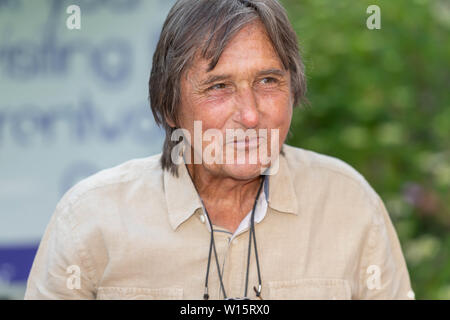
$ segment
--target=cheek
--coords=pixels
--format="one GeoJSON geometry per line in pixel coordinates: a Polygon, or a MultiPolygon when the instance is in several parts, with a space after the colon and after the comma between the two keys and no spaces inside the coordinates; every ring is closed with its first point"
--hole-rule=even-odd
{"type": "Polygon", "coordinates": [[[280,135],[289,130],[290,125],[292,116],[293,108],[289,93],[278,93],[270,96],[266,95],[262,101],[264,105],[264,115],[267,120],[266,126],[270,128],[277,128],[281,130],[280,135]]]}
{"type": "Polygon", "coordinates": [[[228,120],[232,115],[234,107],[234,102],[233,97],[229,95],[230,96],[224,97],[211,97],[198,99],[194,102],[194,106],[192,109],[193,115],[193,119],[198,121],[202,121],[203,130],[211,129],[212,128],[216,129],[220,129],[224,127],[228,120]]]}
{"type": "Polygon", "coordinates": [[[226,120],[229,110],[232,110],[232,101],[230,94],[217,94],[201,95],[196,92],[189,81],[186,80],[182,82],[182,94],[181,92],[182,105],[180,109],[180,125],[184,128],[191,132],[193,132],[195,121],[201,121],[203,131],[212,128],[221,128],[226,120]]]}

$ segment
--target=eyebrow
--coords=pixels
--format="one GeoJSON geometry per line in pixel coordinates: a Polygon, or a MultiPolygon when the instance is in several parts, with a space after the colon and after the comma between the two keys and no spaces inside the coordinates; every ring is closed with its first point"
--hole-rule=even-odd
{"type": "MultiPolygon", "coordinates": [[[[206,86],[216,82],[227,80],[233,77],[229,74],[223,74],[221,75],[212,75],[208,77],[205,81],[202,81],[202,85],[206,86]]],[[[286,71],[274,68],[275,69],[269,69],[263,70],[257,73],[257,77],[271,75],[276,75],[282,77],[286,75],[286,71]]]]}
{"type": "Polygon", "coordinates": [[[257,76],[272,75],[276,75],[282,77],[286,75],[286,71],[285,71],[278,69],[268,69],[266,70],[265,70],[258,72],[257,76]]]}
{"type": "Polygon", "coordinates": [[[206,80],[201,83],[201,84],[206,86],[211,84],[217,82],[229,79],[231,78],[231,75],[227,74],[222,74],[224,75],[213,75],[209,76],[206,80]]]}

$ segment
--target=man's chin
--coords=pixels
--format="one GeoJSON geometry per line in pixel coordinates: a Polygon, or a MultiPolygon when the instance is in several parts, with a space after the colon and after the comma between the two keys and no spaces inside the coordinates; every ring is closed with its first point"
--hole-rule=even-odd
{"type": "Polygon", "coordinates": [[[267,167],[260,164],[231,164],[233,165],[227,164],[229,165],[224,165],[223,170],[227,175],[234,179],[239,180],[250,180],[255,178],[261,175],[265,171],[267,167]]]}

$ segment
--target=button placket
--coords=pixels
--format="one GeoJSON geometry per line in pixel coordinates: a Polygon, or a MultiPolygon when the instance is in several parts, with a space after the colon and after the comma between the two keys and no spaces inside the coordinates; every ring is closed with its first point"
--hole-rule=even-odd
{"type": "MultiPolygon", "coordinates": [[[[224,232],[218,231],[216,230],[214,234],[215,239],[217,244],[221,243],[220,244],[220,248],[217,248],[218,252],[219,265],[221,269],[222,278],[224,287],[228,296],[229,293],[229,274],[225,268],[227,264],[230,247],[229,236],[224,232]],[[227,245],[222,245],[225,243],[227,245]]],[[[219,283],[218,291],[218,295],[219,299],[224,299],[222,291],[219,283]]]]}
{"type": "Polygon", "coordinates": [[[225,272],[229,269],[228,267],[228,263],[227,263],[230,259],[229,260],[230,250],[230,246],[231,244],[229,240],[230,240],[231,236],[228,236],[227,239],[228,240],[227,243],[226,251],[224,252],[224,256],[222,266],[222,271],[224,282],[224,284],[226,287],[227,293],[230,294],[229,290],[227,290],[227,288],[230,288],[230,277],[231,273],[229,272],[225,272]],[[227,266],[227,269],[224,268],[227,266]]]}
{"type": "Polygon", "coordinates": [[[240,236],[236,236],[232,241],[234,243],[233,250],[232,254],[233,264],[231,272],[233,275],[234,279],[230,281],[233,285],[235,297],[243,297],[244,291],[246,270],[247,260],[247,245],[244,245],[245,242],[242,242],[245,237],[243,239],[242,236],[248,233],[244,231],[240,236]],[[242,238],[237,243],[236,241],[238,237],[242,238]]]}

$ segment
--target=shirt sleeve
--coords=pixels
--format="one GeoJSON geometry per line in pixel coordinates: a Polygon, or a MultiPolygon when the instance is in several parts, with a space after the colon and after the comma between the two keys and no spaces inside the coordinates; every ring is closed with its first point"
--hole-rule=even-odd
{"type": "Polygon", "coordinates": [[[359,291],[355,299],[366,299],[403,300],[414,299],[414,293],[412,290],[408,271],[399,240],[391,220],[382,200],[377,196],[376,210],[373,219],[369,232],[362,250],[362,254],[359,279],[359,291]]]}
{"type": "Polygon", "coordinates": [[[88,259],[77,234],[69,206],[62,207],[58,206],[53,215],[41,241],[31,269],[24,298],[27,300],[44,299],[95,299],[95,292],[92,277],[93,272],[89,266],[88,259]]]}

